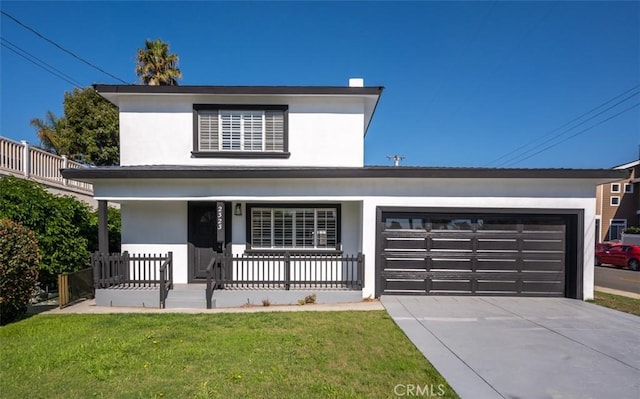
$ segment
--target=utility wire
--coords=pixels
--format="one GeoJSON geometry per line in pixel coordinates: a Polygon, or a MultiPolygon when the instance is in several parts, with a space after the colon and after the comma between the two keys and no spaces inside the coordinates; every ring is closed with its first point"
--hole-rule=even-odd
{"type": "MultiPolygon", "coordinates": [[[[489,162],[482,166],[488,166],[508,157],[513,154],[518,152],[547,137],[551,136],[556,132],[579,120],[630,92],[639,89],[640,85],[637,85],[619,94],[599,105],[571,120],[543,135],[489,162]]],[[[552,140],[548,140],[536,146],[532,149],[525,151],[524,153],[509,159],[506,162],[516,159],[520,156],[524,155],[534,149],[552,140]]],[[[586,120],[561,134],[562,135],[586,122],[594,117],[586,120]]],[[[636,93],[617,104],[616,105],[638,94],[636,93]]],[[[556,139],[558,136],[554,136],[556,139]]]]}
{"type": "Polygon", "coordinates": [[[18,24],[36,35],[46,41],[80,61],[93,68],[125,84],[129,84],[127,82],[104,70],[72,52],[73,51],[68,50],[45,36],[34,29],[28,26],[11,15],[0,9],[0,13],[11,19],[18,24]]]}
{"type": "Polygon", "coordinates": [[[66,74],[42,60],[30,53],[16,45],[5,39],[0,36],[0,45],[2,46],[28,61],[41,68],[55,76],[69,83],[78,88],[82,88],[82,84],[81,84],[70,76],[66,74]]]}
{"type": "Polygon", "coordinates": [[[521,157],[525,156],[540,147],[555,140],[580,126],[592,120],[610,110],[614,108],[633,97],[639,95],[640,91],[637,91],[629,96],[607,108],[590,117],[583,121],[567,129],[563,132],[556,136],[550,138],[528,150],[519,155],[513,157],[505,161],[498,165],[498,167],[503,165],[515,161],[517,164],[517,159],[521,157]]]}
{"type": "Polygon", "coordinates": [[[561,141],[548,146],[534,153],[511,164],[511,165],[519,163],[541,153],[549,149],[567,141],[592,129],[622,114],[631,110],[636,107],[640,106],[640,102],[639,102],[605,119],[598,122],[593,125],[578,132],[568,137],[561,141]]]}

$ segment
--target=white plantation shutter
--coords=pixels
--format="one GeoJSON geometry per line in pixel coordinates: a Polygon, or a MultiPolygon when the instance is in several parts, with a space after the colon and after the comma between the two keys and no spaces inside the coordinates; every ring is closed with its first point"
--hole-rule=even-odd
{"type": "Polygon", "coordinates": [[[244,140],[242,149],[246,151],[263,151],[263,111],[254,111],[252,112],[245,112],[242,114],[243,128],[243,136],[244,140]]]}
{"type": "Polygon", "coordinates": [[[316,229],[316,247],[329,248],[335,248],[337,245],[337,213],[335,209],[318,209],[316,212],[317,216],[316,229]]]}
{"type": "Polygon", "coordinates": [[[251,213],[251,248],[296,248],[305,249],[324,248],[331,249],[337,247],[337,208],[252,208],[251,213]]]}
{"type": "Polygon", "coordinates": [[[284,151],[284,111],[265,111],[265,151],[281,152],[284,151]]]}
{"type": "Polygon", "coordinates": [[[213,110],[211,111],[200,111],[198,114],[199,143],[198,143],[200,151],[218,151],[218,110],[213,110]]]}
{"type": "Polygon", "coordinates": [[[198,151],[208,152],[229,151],[274,152],[285,152],[285,111],[281,110],[198,110],[198,151]]]}
{"type": "Polygon", "coordinates": [[[237,151],[241,150],[242,120],[242,113],[237,111],[221,111],[220,114],[222,137],[222,144],[221,149],[226,150],[237,151]]]}

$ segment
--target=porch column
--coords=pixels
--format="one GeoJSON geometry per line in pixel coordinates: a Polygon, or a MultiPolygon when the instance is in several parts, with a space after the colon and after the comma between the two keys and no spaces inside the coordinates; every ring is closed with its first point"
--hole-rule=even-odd
{"type": "Polygon", "coordinates": [[[103,200],[98,200],[98,237],[99,253],[109,253],[108,223],[108,205],[107,201],[103,200]]]}

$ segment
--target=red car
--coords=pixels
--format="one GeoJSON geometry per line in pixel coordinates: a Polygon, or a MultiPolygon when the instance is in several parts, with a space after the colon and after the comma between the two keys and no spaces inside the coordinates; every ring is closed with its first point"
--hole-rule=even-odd
{"type": "Polygon", "coordinates": [[[608,246],[596,247],[595,258],[595,264],[599,266],[601,264],[608,264],[620,267],[628,266],[631,270],[638,271],[640,267],[640,246],[627,244],[616,244],[608,246]]]}

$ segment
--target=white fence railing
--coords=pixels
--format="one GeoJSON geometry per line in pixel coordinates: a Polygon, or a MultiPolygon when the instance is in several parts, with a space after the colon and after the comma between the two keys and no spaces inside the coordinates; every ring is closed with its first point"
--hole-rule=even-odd
{"type": "Polygon", "coordinates": [[[88,183],[72,180],[63,179],[59,169],[68,168],[80,168],[84,166],[80,163],[68,160],[66,156],[60,156],[32,147],[25,141],[17,142],[0,136],[0,170],[4,171],[55,186],[67,187],[88,193],[92,193],[93,189],[92,185],[88,183]]]}

